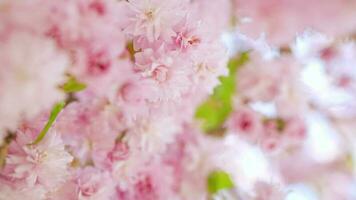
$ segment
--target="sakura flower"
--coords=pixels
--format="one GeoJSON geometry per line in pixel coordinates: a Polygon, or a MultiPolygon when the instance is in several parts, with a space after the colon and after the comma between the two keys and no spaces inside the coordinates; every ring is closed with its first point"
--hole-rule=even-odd
{"type": "Polygon", "coordinates": [[[131,187],[130,185],[136,182],[139,177],[139,175],[150,163],[155,162],[160,157],[156,156],[162,154],[167,150],[168,146],[174,142],[176,136],[179,132],[180,127],[175,124],[174,118],[161,118],[158,116],[154,116],[152,121],[148,119],[139,119],[134,122],[126,133],[121,142],[126,146],[127,150],[122,151],[118,149],[113,149],[116,151],[109,154],[110,167],[113,171],[113,175],[119,183],[119,187],[125,190],[131,187]],[[120,154],[112,158],[114,152],[118,153],[123,152],[124,154],[122,158],[120,154]]]}
{"type": "Polygon", "coordinates": [[[131,188],[128,190],[120,191],[119,195],[122,199],[133,200],[143,199],[152,200],[163,200],[168,198],[174,200],[178,199],[175,192],[172,187],[173,185],[172,173],[171,168],[158,160],[154,160],[142,170],[140,171],[136,180],[132,184],[131,188]]]}
{"type": "Polygon", "coordinates": [[[355,112],[350,112],[355,106],[354,101],[355,97],[354,95],[355,86],[354,82],[355,72],[353,65],[355,52],[354,42],[350,41],[339,41],[329,37],[324,34],[316,32],[308,32],[304,36],[299,39],[293,47],[293,53],[300,63],[304,64],[303,75],[303,81],[307,87],[311,91],[309,98],[313,99],[313,104],[323,109],[332,115],[340,117],[347,117],[354,116],[355,112]],[[312,73],[321,83],[314,84],[313,78],[311,78],[312,73]],[[302,54],[299,52],[305,52],[302,54]]]}
{"type": "Polygon", "coordinates": [[[195,1],[190,7],[191,9],[189,15],[184,16],[180,21],[173,26],[174,35],[171,38],[172,42],[170,46],[173,50],[177,50],[181,51],[185,53],[190,53],[198,47],[203,44],[210,47],[210,41],[212,47],[216,46],[215,42],[217,41],[216,34],[220,29],[212,29],[210,24],[205,20],[202,20],[203,17],[201,11],[201,7],[198,8],[200,1],[195,1]]]}
{"type": "Polygon", "coordinates": [[[314,58],[315,59],[322,55],[321,52],[329,46],[333,42],[331,38],[327,36],[317,32],[310,30],[306,31],[298,36],[295,43],[292,47],[293,53],[296,57],[300,59],[300,61],[305,62],[309,61],[314,58]]]}
{"type": "Polygon", "coordinates": [[[0,186],[0,199],[5,200],[16,200],[20,199],[37,200],[45,200],[46,198],[45,194],[45,190],[42,186],[26,187],[28,186],[17,185],[17,187],[12,187],[6,184],[3,184],[3,182],[0,186]]]}
{"type": "Polygon", "coordinates": [[[198,23],[194,24],[190,22],[193,21],[186,18],[185,18],[180,22],[174,26],[173,30],[174,30],[175,34],[172,38],[173,42],[173,49],[178,49],[182,51],[186,51],[192,48],[197,46],[202,42],[202,38],[203,34],[199,32],[200,29],[196,27],[200,27],[201,23],[198,23]]]}
{"type": "Polygon", "coordinates": [[[341,44],[334,48],[334,55],[325,61],[326,66],[325,67],[327,72],[330,76],[334,84],[339,87],[343,88],[352,93],[356,90],[356,70],[354,66],[356,54],[356,44],[353,42],[350,42],[341,44]]]}
{"type": "Polygon", "coordinates": [[[130,149],[138,149],[142,150],[148,154],[153,154],[157,153],[162,152],[166,149],[166,146],[174,141],[175,136],[179,131],[180,127],[175,124],[175,119],[172,117],[165,117],[163,118],[158,116],[154,117],[152,115],[152,119],[141,119],[136,121],[131,130],[127,134],[123,140],[127,142],[130,149]]]}
{"type": "Polygon", "coordinates": [[[113,198],[113,197],[115,193],[114,187],[115,185],[110,177],[108,173],[104,173],[91,168],[87,168],[78,173],[78,177],[76,180],[77,185],[78,189],[78,199],[80,200],[91,199],[89,200],[109,199],[113,198]]]}
{"type": "Polygon", "coordinates": [[[291,148],[301,147],[301,145],[306,138],[306,132],[307,130],[305,122],[301,119],[295,117],[293,118],[286,118],[264,119],[264,133],[260,136],[259,140],[262,150],[263,148],[266,152],[273,153],[277,153],[282,151],[280,150],[293,149],[291,148]]]}
{"type": "Polygon", "coordinates": [[[2,23],[0,29],[1,35],[9,33],[8,31],[16,29],[16,31],[25,32],[41,35],[46,32],[50,23],[51,11],[48,7],[45,1],[39,0],[35,0],[24,2],[20,0],[2,0],[0,3],[0,7],[2,11],[0,17],[2,23]],[[37,13],[32,12],[34,8],[37,9],[37,13]],[[41,4],[43,6],[37,6],[41,4]],[[32,23],[35,21],[37,23],[32,23]]]}
{"type": "Polygon", "coordinates": [[[15,32],[1,39],[0,56],[0,83],[1,81],[0,91],[1,96],[0,103],[0,132],[4,132],[5,129],[14,130],[20,120],[24,119],[28,119],[37,115],[42,111],[50,109],[54,103],[64,98],[64,93],[60,90],[58,86],[64,83],[65,79],[64,73],[69,66],[68,56],[58,48],[52,40],[24,32],[15,32]],[[37,91],[41,91],[43,95],[38,94],[37,91]]]}
{"type": "Polygon", "coordinates": [[[141,151],[134,149],[129,151],[129,155],[128,157],[124,159],[112,160],[111,167],[110,167],[112,171],[112,176],[117,183],[118,183],[118,187],[122,190],[127,191],[131,189],[132,188],[132,184],[136,182],[139,176],[139,173],[144,170],[149,162],[155,160],[154,158],[146,156],[141,154],[141,151]]]}
{"type": "Polygon", "coordinates": [[[292,116],[284,116],[284,118],[279,116],[273,117],[264,116],[263,114],[256,111],[252,109],[247,105],[239,105],[232,114],[226,125],[230,133],[237,134],[252,144],[257,145],[265,151],[271,153],[276,153],[291,148],[300,147],[300,146],[306,138],[307,129],[306,124],[303,119],[299,118],[298,115],[292,116]]]}
{"type": "Polygon", "coordinates": [[[151,42],[158,39],[159,37],[168,38],[174,34],[172,29],[174,24],[178,22],[183,16],[184,12],[183,11],[182,4],[186,1],[177,1],[169,0],[165,1],[155,0],[129,0],[127,6],[129,10],[128,15],[129,23],[125,30],[126,33],[133,37],[146,37],[150,43],[151,42]]]}
{"type": "MultiPolygon", "coordinates": [[[[204,23],[204,29],[208,30],[208,33],[204,31],[205,33],[203,34],[208,34],[212,37],[217,38],[215,37],[220,37],[222,32],[228,30],[231,25],[231,20],[232,12],[234,12],[233,7],[233,2],[226,0],[222,0],[210,2],[203,0],[197,0],[195,1],[191,1],[192,13],[191,15],[195,16],[199,18],[200,18],[200,23],[204,23]],[[212,10],[217,10],[221,11],[212,15],[211,12],[212,10]]],[[[198,28],[201,29],[202,27],[198,28]]]]}
{"type": "Polygon", "coordinates": [[[173,52],[166,52],[162,45],[156,52],[152,49],[146,49],[142,52],[137,53],[135,54],[136,62],[135,70],[140,74],[143,87],[146,87],[147,89],[146,93],[150,94],[147,100],[152,102],[161,101],[166,101],[176,99],[181,97],[183,93],[187,91],[189,87],[189,83],[188,76],[189,70],[187,64],[183,61],[176,59],[176,57],[180,55],[173,52]]]}
{"type": "Polygon", "coordinates": [[[237,76],[237,89],[239,93],[244,99],[252,101],[262,101],[267,102],[275,100],[278,96],[282,95],[286,88],[291,87],[287,84],[294,83],[297,72],[298,66],[288,57],[281,57],[275,58],[269,61],[264,59],[257,56],[253,61],[244,66],[238,71],[237,76]],[[284,77],[280,76],[280,74],[284,74],[284,77]]]}
{"type": "Polygon", "coordinates": [[[248,99],[260,101],[269,101],[276,97],[280,92],[280,76],[276,73],[261,63],[260,64],[256,63],[251,63],[239,71],[238,76],[238,90],[240,94],[248,99]],[[260,66],[261,69],[258,69],[257,66],[260,66]]]}
{"type": "Polygon", "coordinates": [[[54,1],[40,0],[0,0],[0,199],[63,200],[198,200],[208,199],[275,200],[289,199],[286,189],[297,182],[306,185],[322,199],[355,199],[354,128],[356,101],[356,72],[354,68],[356,48],[354,42],[332,37],[336,35],[353,39],[356,23],[354,11],[356,4],[350,0],[298,1],[277,0],[261,1],[221,0],[217,1],[199,0],[71,0],[54,1]],[[66,99],[65,107],[54,120],[51,114],[48,125],[48,112],[53,104],[66,99]],[[313,132],[320,132],[315,141],[326,147],[320,152],[314,149],[314,141],[303,143],[313,132]],[[211,183],[223,187],[219,176],[212,178],[215,172],[230,180],[226,188],[211,189],[211,183]],[[194,118],[199,118],[209,126],[215,124],[214,131],[203,132],[194,118]],[[307,121],[313,114],[326,119],[312,127],[307,121]],[[347,115],[336,115],[338,107],[328,109],[334,100],[347,115]],[[33,143],[45,125],[46,134],[40,141],[33,143]],[[308,90],[321,85],[327,95],[308,90]],[[315,67],[323,74],[321,78],[307,70],[315,67]],[[242,63],[234,61],[243,52],[242,63]],[[323,133],[335,136],[325,139],[323,133]],[[308,27],[322,32],[308,30],[302,33],[308,27]],[[289,43],[297,35],[295,44],[289,43]]]}
{"type": "Polygon", "coordinates": [[[90,167],[85,167],[87,168],[79,169],[73,172],[71,179],[66,182],[60,189],[51,194],[50,199],[57,200],[63,199],[78,200],[94,200],[107,199],[109,200],[114,199],[116,193],[115,188],[115,184],[109,173],[106,171],[102,171],[96,168],[90,167]]]}
{"type": "Polygon", "coordinates": [[[114,148],[107,154],[107,158],[109,161],[109,162],[113,163],[120,160],[124,160],[128,158],[130,153],[130,152],[129,148],[127,144],[123,142],[120,142],[116,143],[114,148]]]}
{"type": "Polygon", "coordinates": [[[48,3],[48,9],[55,10],[51,16],[51,23],[47,31],[46,35],[56,40],[58,45],[71,55],[71,61],[73,65],[68,71],[77,77],[81,81],[87,84],[90,91],[96,95],[102,96],[109,95],[111,90],[104,92],[103,88],[112,87],[115,91],[115,87],[120,85],[122,79],[117,79],[121,73],[129,74],[130,65],[121,56],[124,52],[126,41],[121,30],[123,3],[112,0],[97,0],[81,1],[64,1],[60,3],[48,3]]]}
{"type": "Polygon", "coordinates": [[[235,0],[235,13],[238,19],[249,19],[248,23],[241,20],[239,28],[241,32],[245,33],[254,38],[258,37],[261,33],[265,33],[269,42],[278,46],[282,46],[286,45],[293,40],[296,34],[302,32],[306,29],[311,28],[318,30],[332,36],[336,37],[353,34],[355,30],[355,14],[353,11],[356,5],[355,2],[349,1],[333,1],[335,0],[320,1],[316,0],[311,2],[306,0],[298,1],[275,0],[262,2],[258,0],[247,1],[239,0],[235,0]],[[329,24],[338,24],[338,29],[331,28],[329,24]]]}
{"type": "MultiPolygon", "coordinates": [[[[198,133],[200,132],[191,127],[185,127],[184,132],[177,137],[177,142],[169,146],[170,148],[169,155],[175,157],[168,157],[169,161],[169,165],[173,167],[174,171],[174,175],[178,181],[174,184],[179,193],[179,197],[186,199],[206,199],[209,197],[206,185],[206,178],[212,170],[222,167],[224,162],[220,162],[225,159],[225,151],[227,149],[222,140],[217,140],[206,136],[198,133]],[[223,149],[223,152],[219,151],[223,149]]],[[[228,166],[233,166],[232,168],[236,169],[234,164],[228,166]]],[[[229,160],[235,163],[234,160],[229,160]]],[[[225,167],[229,168],[226,164],[225,167]]]]}
{"type": "Polygon", "coordinates": [[[83,101],[70,104],[61,114],[54,127],[56,131],[60,132],[64,141],[81,164],[83,164],[94,161],[99,163],[104,162],[103,154],[105,155],[114,148],[116,138],[120,136],[120,132],[123,132],[123,126],[120,122],[121,116],[116,107],[110,104],[107,99],[99,99],[99,98],[94,101],[83,101]]]}
{"type": "Polygon", "coordinates": [[[130,122],[140,117],[141,116],[147,116],[149,112],[149,107],[147,106],[147,102],[146,100],[150,98],[151,94],[147,92],[148,90],[148,86],[137,83],[137,80],[130,80],[124,84],[118,89],[117,94],[113,101],[122,109],[124,119],[130,122]]]}
{"type": "Polygon", "coordinates": [[[16,180],[25,180],[28,186],[31,187],[37,185],[41,185],[50,190],[54,189],[67,180],[69,173],[68,166],[72,160],[72,156],[64,149],[64,145],[59,135],[53,132],[49,132],[43,140],[38,145],[28,145],[34,138],[28,133],[19,132],[15,143],[11,145],[6,161],[7,163],[6,167],[7,167],[6,171],[9,171],[5,175],[15,179],[16,180]]]}
{"type": "Polygon", "coordinates": [[[231,131],[236,132],[242,135],[246,138],[251,141],[256,141],[258,138],[258,134],[260,134],[263,130],[261,119],[261,115],[259,113],[255,112],[251,109],[246,107],[243,107],[236,109],[230,118],[227,125],[231,131]]]}
{"type": "Polygon", "coordinates": [[[202,45],[197,49],[197,51],[192,54],[193,70],[192,78],[194,84],[202,84],[201,90],[202,88],[208,94],[212,93],[214,87],[220,83],[219,77],[228,75],[228,70],[226,66],[227,64],[227,53],[223,46],[218,43],[214,43],[216,44],[202,45]]]}

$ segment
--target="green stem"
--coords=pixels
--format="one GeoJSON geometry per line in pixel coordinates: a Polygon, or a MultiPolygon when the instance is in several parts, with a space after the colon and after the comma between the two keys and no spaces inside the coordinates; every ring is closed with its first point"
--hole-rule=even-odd
{"type": "Polygon", "coordinates": [[[65,102],[59,102],[54,106],[52,110],[48,121],[45,126],[34,141],[30,144],[33,145],[35,145],[39,143],[45,136],[51,127],[52,125],[55,121],[57,117],[60,112],[64,107],[65,106],[65,102]]]}

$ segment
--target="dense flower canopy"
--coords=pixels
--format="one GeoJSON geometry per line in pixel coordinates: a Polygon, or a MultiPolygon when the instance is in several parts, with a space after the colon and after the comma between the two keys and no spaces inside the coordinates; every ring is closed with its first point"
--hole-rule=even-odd
{"type": "Polygon", "coordinates": [[[0,200],[206,200],[347,200],[356,199],[356,58],[356,1],[344,0],[267,0],[63,0],[59,1],[37,0],[0,0],[0,200]]]}

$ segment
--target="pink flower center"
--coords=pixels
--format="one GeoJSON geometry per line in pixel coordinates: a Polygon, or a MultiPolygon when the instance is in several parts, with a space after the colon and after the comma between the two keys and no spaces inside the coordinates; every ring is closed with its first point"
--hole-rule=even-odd
{"type": "Polygon", "coordinates": [[[38,164],[44,162],[44,160],[48,157],[48,153],[44,151],[41,151],[37,149],[36,150],[35,148],[34,153],[29,155],[31,160],[36,163],[38,164]]]}
{"type": "Polygon", "coordinates": [[[189,46],[193,46],[198,44],[202,41],[198,37],[193,35],[194,36],[188,36],[188,34],[184,33],[178,33],[174,40],[176,45],[183,49],[184,50],[188,48],[189,46]]]}
{"type": "Polygon", "coordinates": [[[158,67],[154,70],[152,74],[153,78],[159,82],[163,82],[167,80],[168,76],[168,70],[167,68],[163,66],[160,66],[158,67]]]}
{"type": "Polygon", "coordinates": [[[329,60],[333,58],[336,54],[335,50],[334,49],[330,47],[331,48],[326,48],[321,51],[320,53],[320,57],[325,60],[329,60]]]}
{"type": "Polygon", "coordinates": [[[87,197],[91,196],[97,192],[97,187],[93,186],[95,185],[90,185],[92,186],[82,187],[80,188],[80,192],[83,196],[87,197]]]}
{"type": "Polygon", "coordinates": [[[154,192],[154,186],[152,184],[150,177],[145,177],[143,180],[139,181],[136,185],[136,189],[138,193],[143,194],[153,194],[154,192]]]}
{"type": "Polygon", "coordinates": [[[94,1],[96,2],[92,2],[89,6],[89,8],[95,11],[96,12],[98,13],[96,14],[103,15],[104,15],[106,11],[106,9],[103,3],[98,1],[94,1]]]}
{"type": "Polygon", "coordinates": [[[118,143],[117,143],[112,151],[108,153],[108,159],[112,162],[120,160],[123,160],[127,158],[129,154],[129,148],[127,144],[125,143],[120,143],[122,142],[118,143]]]}
{"type": "Polygon", "coordinates": [[[242,113],[237,119],[235,123],[236,129],[244,132],[248,132],[252,129],[253,123],[252,119],[251,118],[248,114],[244,113],[242,113]]]}
{"type": "Polygon", "coordinates": [[[108,71],[111,65],[110,61],[108,59],[104,59],[104,53],[98,53],[91,56],[90,57],[88,63],[89,73],[93,75],[97,75],[102,74],[108,71]]]}

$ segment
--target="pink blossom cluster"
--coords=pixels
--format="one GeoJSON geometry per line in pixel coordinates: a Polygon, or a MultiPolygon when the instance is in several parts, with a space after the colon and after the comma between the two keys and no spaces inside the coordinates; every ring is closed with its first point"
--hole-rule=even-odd
{"type": "Polygon", "coordinates": [[[293,186],[299,183],[319,196],[319,200],[355,199],[356,169],[353,163],[356,158],[356,138],[354,133],[356,116],[356,47],[352,37],[355,25],[354,2],[344,0],[312,1],[304,13],[299,10],[307,1],[243,1],[221,0],[217,1],[197,0],[64,0],[58,1],[36,0],[0,0],[0,200],[202,200],[206,199],[223,200],[276,200],[293,199],[293,195],[302,195],[293,186]],[[308,72],[316,68],[320,70],[328,91],[323,94],[308,77],[308,72]],[[203,128],[205,122],[197,112],[215,108],[215,112],[203,117],[219,121],[211,129],[203,128]],[[313,139],[330,133],[333,139],[324,142],[325,148],[318,148],[313,139]],[[333,22],[340,23],[340,28],[333,32],[326,22],[334,14],[333,22]]]}

